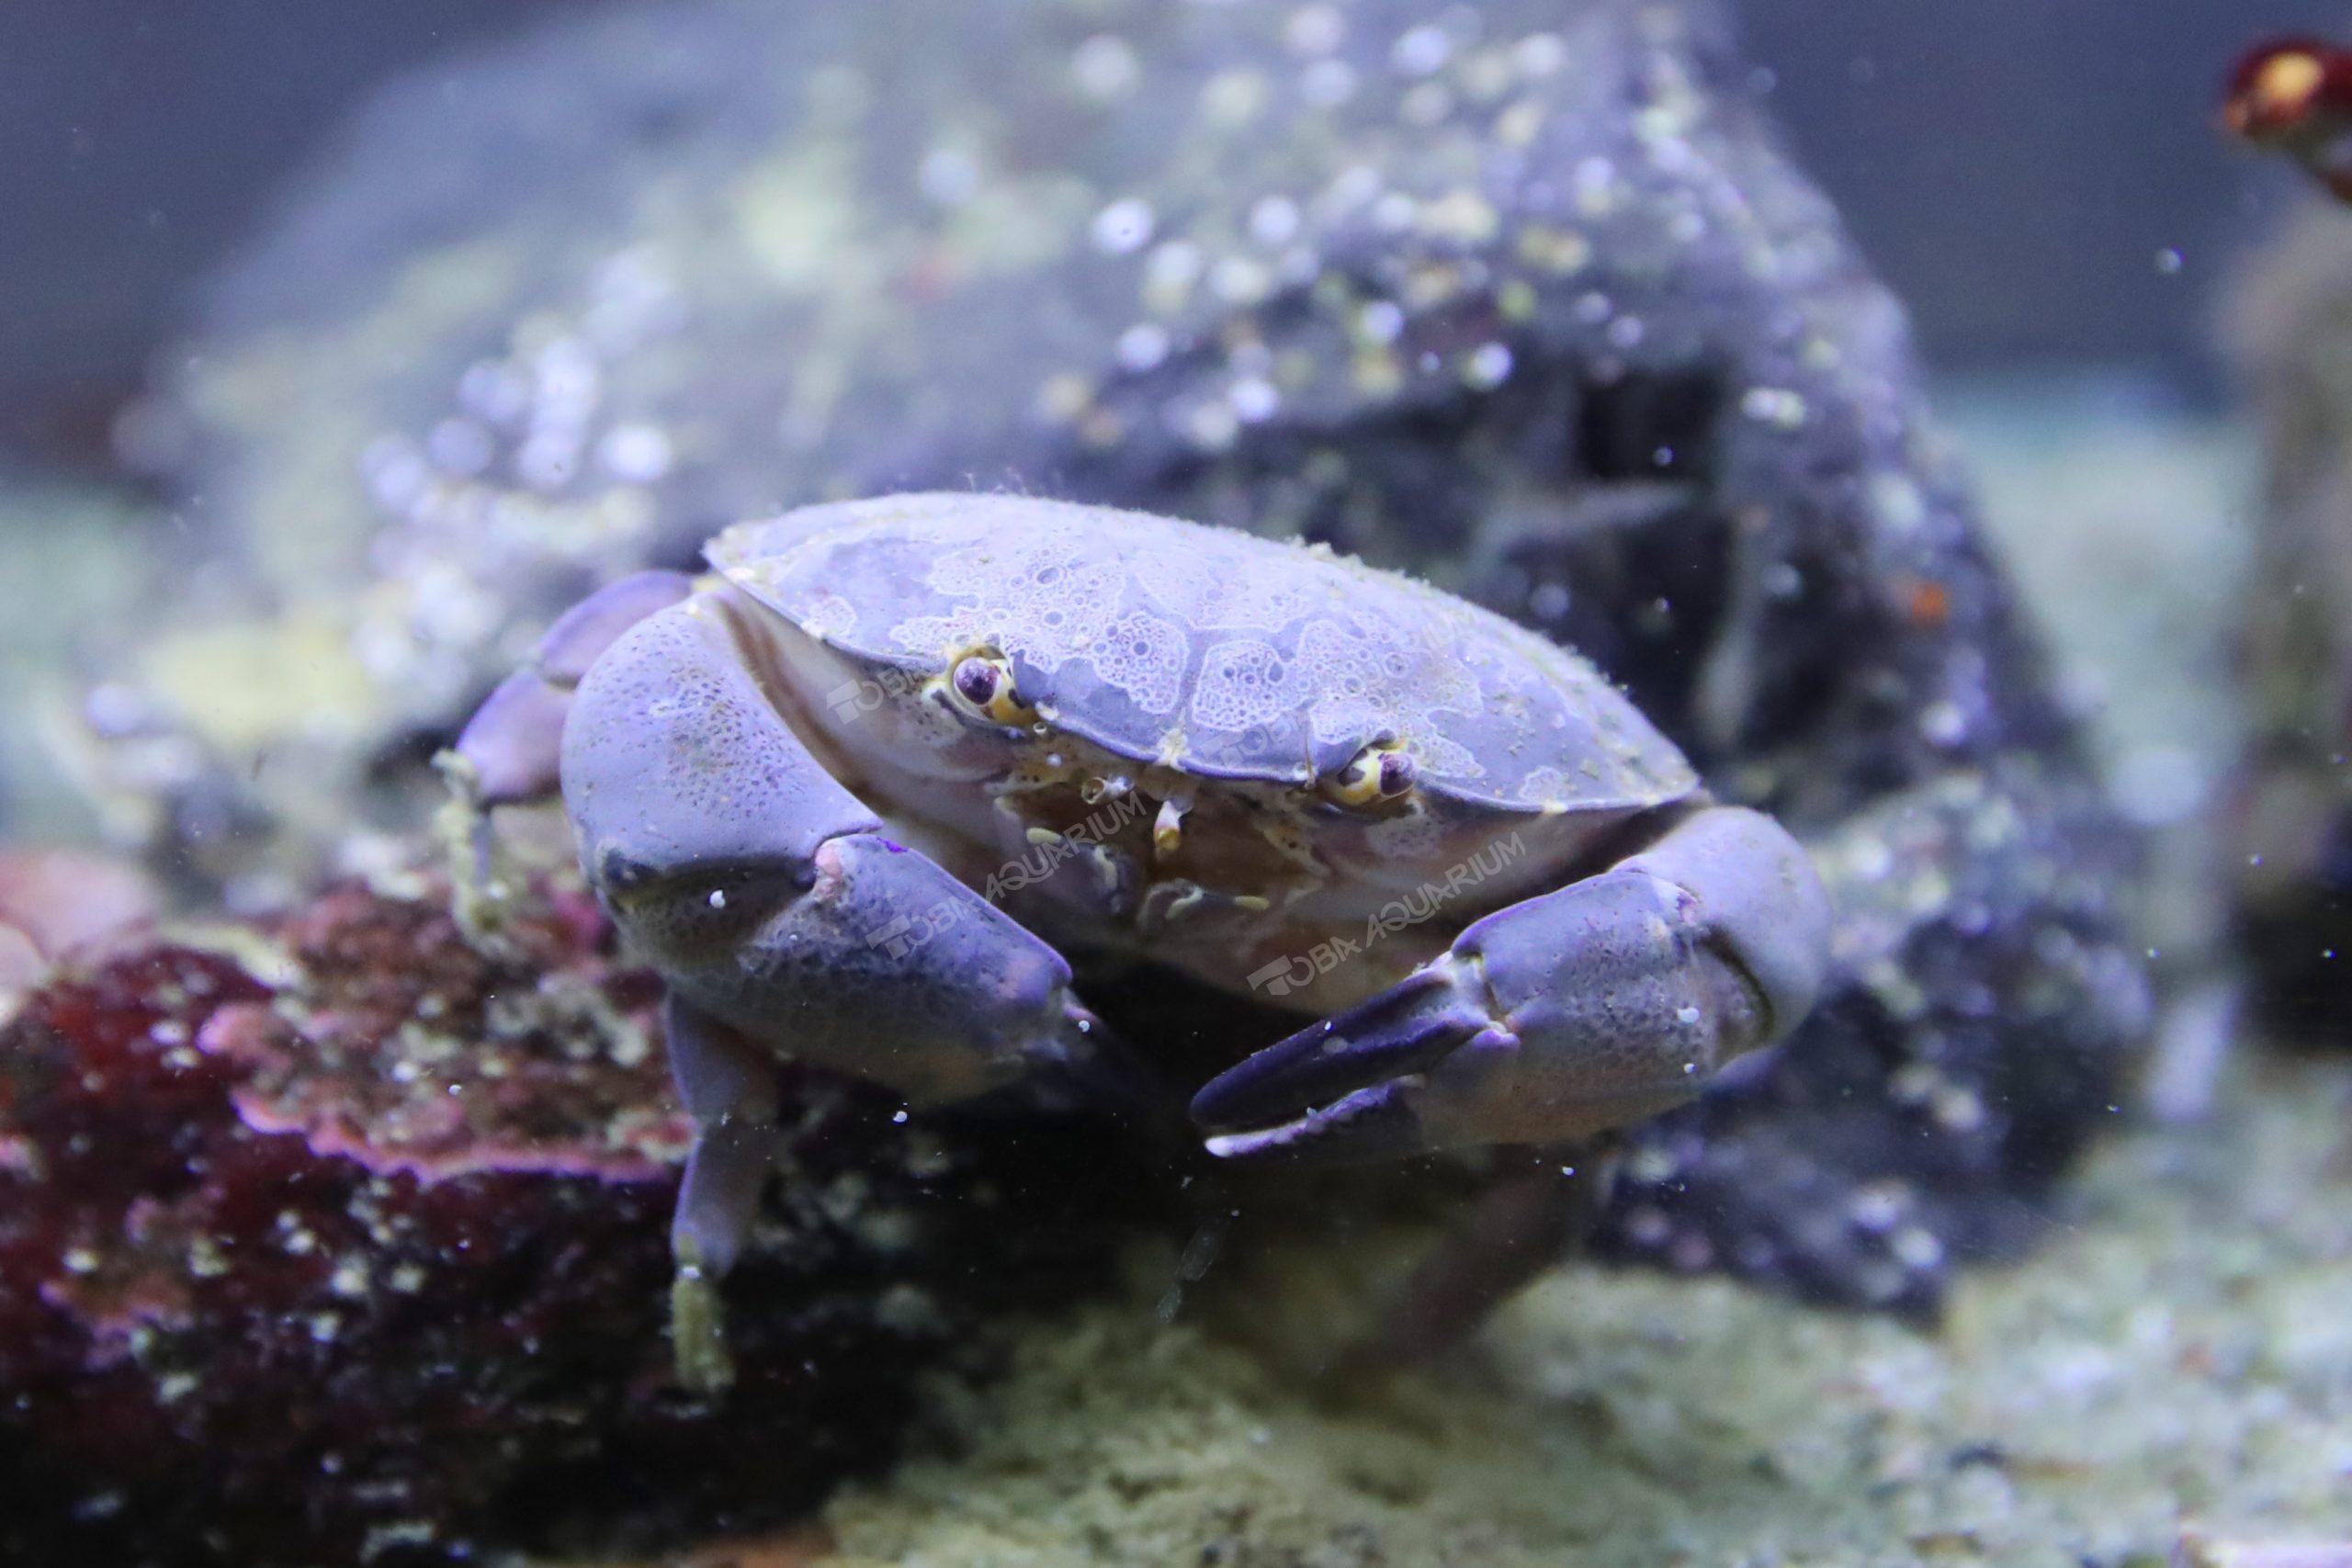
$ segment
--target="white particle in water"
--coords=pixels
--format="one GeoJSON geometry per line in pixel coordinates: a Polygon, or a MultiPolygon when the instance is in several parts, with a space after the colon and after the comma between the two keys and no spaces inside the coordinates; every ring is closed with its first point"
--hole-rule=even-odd
{"type": "Polygon", "coordinates": [[[1094,245],[1108,254],[1120,254],[1134,253],[1150,241],[1156,218],[1149,204],[1137,197],[1125,197],[1110,203],[1096,215],[1091,230],[1094,245]]]}

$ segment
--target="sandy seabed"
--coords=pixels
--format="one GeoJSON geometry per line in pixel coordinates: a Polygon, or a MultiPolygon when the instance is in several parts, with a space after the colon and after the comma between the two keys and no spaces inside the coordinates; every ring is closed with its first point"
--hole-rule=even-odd
{"type": "MultiPolygon", "coordinates": [[[[1808,1311],[1724,1283],[1577,1267],[1555,1273],[1449,1361],[1334,1403],[1227,1337],[1156,1320],[1148,1267],[1133,1297],[1011,1331],[1009,1376],[943,1389],[936,1429],[889,1480],[838,1497],[817,1530],[693,1555],[696,1565],[966,1568],[1072,1565],[1637,1565],[2146,1564],[2272,1561],[2243,1548],[2352,1540],[2352,1064],[2301,1061],[2245,1069],[2203,1126],[2135,1131],[2095,1157],[2062,1233],[2022,1267],[1975,1273],[1939,1331],[1808,1311]]],[[[1297,1259],[1289,1310],[1310,1308],[1325,1258],[1297,1259]]]]}

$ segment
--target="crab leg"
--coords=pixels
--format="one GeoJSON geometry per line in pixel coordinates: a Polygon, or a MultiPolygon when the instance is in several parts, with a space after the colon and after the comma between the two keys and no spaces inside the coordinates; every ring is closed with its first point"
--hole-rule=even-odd
{"type": "Polygon", "coordinates": [[[1775,822],[1753,811],[1708,806],[1679,818],[1640,852],[1600,874],[1490,914],[1466,928],[1444,953],[1386,990],[1248,1058],[1204,1087],[1192,1104],[1195,1121],[1216,1130],[1209,1150],[1227,1159],[1294,1155],[1329,1160],[1382,1158],[1443,1147],[1577,1139],[1648,1117],[1693,1097],[1730,1059],[1774,1041],[1805,1013],[1826,962],[1827,903],[1800,848],[1775,822]]]}
{"type": "Polygon", "coordinates": [[[542,801],[558,792],[561,739],[574,689],[596,659],[634,623],[682,599],[692,591],[691,580],[679,573],[654,570],[616,581],[563,614],[543,635],[526,663],[501,682],[470,718],[455,745],[434,760],[451,789],[451,799],[438,823],[450,852],[453,912],[468,938],[487,950],[498,947],[509,889],[496,872],[497,853],[489,817],[492,807],[542,801]]]}
{"type": "Polygon", "coordinates": [[[1562,1145],[1530,1150],[1481,1196],[1466,1226],[1417,1267],[1398,1297],[1382,1314],[1373,1334],[1342,1355],[1335,1370],[1344,1378],[1377,1377],[1442,1354],[1461,1342],[1501,1303],[1577,1249],[1591,1231],[1608,1191],[1614,1156],[1606,1138],[1589,1145],[1562,1145]]]}
{"type": "Polygon", "coordinates": [[[715,1284],[731,1269],[750,1232],[763,1189],[784,1149],[776,1121],[779,1105],[773,1061],[756,1046],[673,995],[664,1001],[664,1039],[673,1077],[697,1130],[672,1220],[672,1248],[677,1266],[673,1290],[673,1338],[683,1382],[696,1390],[724,1387],[732,1378],[715,1284]]]}
{"type": "Polygon", "coordinates": [[[697,1138],[673,1230],[680,1267],[676,1325],[682,1376],[705,1388],[725,1378],[712,1289],[741,1249],[774,1148],[773,1063],[790,1058],[885,1084],[917,1106],[967,1100],[1039,1077],[1069,1085],[1097,1082],[1106,1071],[1107,1041],[1069,989],[1070,971],[1060,955],[923,855],[885,838],[881,820],[810,755],[761,672],[772,667],[754,619],[719,592],[699,593],[639,621],[616,640],[579,683],[565,728],[560,780],[587,877],[637,949],[669,983],[678,1087],[697,1122],[697,1138]]]}
{"type": "Polygon", "coordinates": [[[562,728],[572,693],[596,659],[635,623],[686,597],[692,580],[675,571],[653,570],[634,574],[605,586],[562,615],[541,637],[526,663],[499,684],[466,726],[453,750],[469,771],[474,799],[483,807],[544,799],[556,794],[562,728]]]}

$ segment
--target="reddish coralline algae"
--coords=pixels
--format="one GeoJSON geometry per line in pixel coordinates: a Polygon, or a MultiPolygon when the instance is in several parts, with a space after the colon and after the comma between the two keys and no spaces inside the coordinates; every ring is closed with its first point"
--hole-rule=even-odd
{"type": "Polygon", "coordinates": [[[669,1381],[667,1226],[684,1129],[667,1090],[647,976],[616,964],[594,909],[557,898],[492,958],[468,945],[438,900],[332,891],[275,931],[270,963],[154,945],[37,990],[0,1035],[0,1561],[174,1563],[454,1560],[502,1546],[549,1549],[743,1528],[802,1510],[842,1476],[884,1461],[913,1406],[912,1380],[944,1358],[982,1312],[1063,1300],[1104,1280],[1114,1239],[1152,1182],[1102,1179],[1116,1137],[1104,1127],[1025,1122],[1021,1135],[908,1122],[888,1100],[827,1079],[793,1082],[786,1114],[797,1155],[756,1257],[732,1283],[743,1380],[721,1404],[690,1402],[669,1381]]]}

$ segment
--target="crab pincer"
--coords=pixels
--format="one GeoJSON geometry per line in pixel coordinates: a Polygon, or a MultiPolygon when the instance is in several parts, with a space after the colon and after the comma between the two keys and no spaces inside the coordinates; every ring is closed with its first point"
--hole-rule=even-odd
{"type": "Polygon", "coordinates": [[[1204,1087],[1192,1104],[1214,1154],[1234,1160],[1287,1156],[1339,1163],[1482,1145],[1573,1141],[1649,1117],[1694,1097],[1730,1059],[1775,1041],[1809,1009],[1827,943],[1828,905],[1798,845],[1772,821],[1751,810],[1701,806],[1616,867],[1486,916],[1464,929],[1443,953],[1389,988],[1250,1056],[1204,1087]]]}

